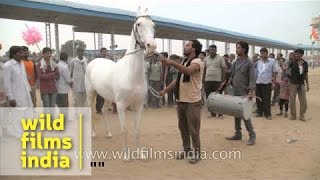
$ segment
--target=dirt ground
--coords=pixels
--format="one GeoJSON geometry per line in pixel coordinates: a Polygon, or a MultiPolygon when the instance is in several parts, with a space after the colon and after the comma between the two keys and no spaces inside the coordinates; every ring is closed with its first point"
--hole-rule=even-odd
{"type": "MultiPolygon", "coordinates": [[[[187,179],[320,179],[320,100],[319,96],[320,82],[320,69],[310,70],[309,78],[310,80],[310,90],[307,94],[308,104],[308,108],[306,116],[308,122],[303,122],[299,120],[292,121],[287,118],[274,116],[279,110],[278,106],[272,106],[273,120],[269,121],[262,118],[253,118],[254,127],[257,134],[257,140],[255,146],[246,146],[248,135],[242,123],[244,137],[242,141],[231,142],[224,139],[227,136],[233,135],[234,129],[234,122],[232,117],[224,115],[224,119],[212,118],[207,117],[208,111],[204,108],[202,109],[201,126],[201,145],[203,151],[211,152],[214,150],[222,152],[235,151],[241,151],[241,159],[218,159],[202,160],[198,164],[192,165],[185,160],[164,159],[132,160],[128,162],[119,159],[113,160],[99,160],[105,162],[105,167],[97,167],[92,169],[92,176],[51,176],[45,177],[41,176],[15,177],[0,177],[1,180],[8,179],[22,180],[33,179],[43,179],[50,180],[63,179],[67,180],[80,179],[187,179]],[[298,141],[291,143],[287,142],[288,139],[294,139],[298,141]]],[[[160,109],[149,109],[145,110],[141,127],[141,140],[144,147],[152,148],[156,150],[180,150],[182,145],[178,128],[177,117],[175,108],[169,108],[165,107],[160,109]]],[[[110,114],[112,125],[113,139],[107,139],[104,127],[102,121],[96,120],[99,125],[97,133],[98,137],[94,138],[92,144],[94,150],[110,150],[121,149],[122,145],[122,141],[120,138],[119,120],[116,114],[110,114]]],[[[127,119],[129,130],[129,144],[134,145],[133,126],[133,120],[132,113],[129,112],[127,119]]],[[[99,119],[96,114],[95,118],[99,119]]]]}

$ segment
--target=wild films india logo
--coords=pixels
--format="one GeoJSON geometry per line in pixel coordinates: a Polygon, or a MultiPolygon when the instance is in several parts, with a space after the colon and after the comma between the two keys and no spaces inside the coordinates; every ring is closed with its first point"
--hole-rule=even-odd
{"type": "MultiPolygon", "coordinates": [[[[22,119],[21,121],[22,127],[24,131],[21,138],[21,145],[22,149],[21,162],[23,168],[70,168],[70,157],[66,155],[59,155],[59,150],[63,149],[66,150],[70,150],[72,147],[72,137],[44,137],[43,135],[43,131],[65,131],[65,123],[64,114],[60,114],[58,119],[51,120],[51,114],[40,114],[40,117],[37,119],[22,119]],[[27,152],[27,148],[28,144],[30,149],[36,150],[34,149],[42,150],[46,151],[46,155],[40,157],[36,155],[29,155],[27,152]]],[[[80,115],[80,121],[82,121],[81,114],[80,115]]]]}
{"type": "MultiPolygon", "coordinates": [[[[11,122],[4,123],[6,124],[15,123],[19,122],[20,126],[11,125],[6,127],[7,132],[15,132],[12,129],[21,128],[21,131],[17,133],[13,136],[9,133],[1,136],[1,164],[6,167],[1,166],[1,175],[91,175],[90,159],[86,157],[82,157],[83,152],[86,151],[91,150],[91,113],[90,108],[71,108],[63,113],[29,113],[14,112],[19,110],[12,108],[8,112],[5,118],[10,118],[11,122]]],[[[31,110],[34,112],[44,112],[37,110],[31,110]]]]}

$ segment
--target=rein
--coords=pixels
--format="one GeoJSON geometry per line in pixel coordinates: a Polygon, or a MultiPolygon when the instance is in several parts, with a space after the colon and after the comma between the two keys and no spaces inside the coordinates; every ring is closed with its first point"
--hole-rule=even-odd
{"type": "Polygon", "coordinates": [[[134,52],[127,53],[124,55],[129,55],[134,54],[142,50],[145,50],[146,48],[142,41],[141,40],[140,36],[138,32],[137,25],[136,23],[139,18],[144,17],[151,19],[151,17],[147,15],[143,15],[145,16],[139,16],[135,18],[134,26],[133,31],[133,35],[135,39],[136,43],[135,45],[135,49],[137,49],[138,50],[132,51],[134,52]],[[137,46],[140,46],[140,49],[138,49],[137,48],[137,46]]]}
{"type": "Polygon", "coordinates": [[[150,86],[148,86],[148,89],[152,95],[160,99],[164,96],[162,96],[160,94],[160,92],[159,92],[152,87],[150,86]]]}

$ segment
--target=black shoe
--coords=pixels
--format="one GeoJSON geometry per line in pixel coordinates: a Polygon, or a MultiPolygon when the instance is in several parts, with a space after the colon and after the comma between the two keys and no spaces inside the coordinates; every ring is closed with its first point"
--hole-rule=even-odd
{"type": "Polygon", "coordinates": [[[267,116],[266,119],[268,120],[272,120],[272,117],[271,116],[267,116]]]}
{"type": "Polygon", "coordinates": [[[102,115],[102,112],[101,111],[97,111],[96,114],[101,115],[102,115]]]}
{"type": "Polygon", "coordinates": [[[180,160],[185,159],[185,152],[179,152],[177,156],[176,157],[177,160],[180,160]]]}
{"type": "Polygon", "coordinates": [[[226,140],[242,140],[242,136],[236,135],[230,137],[226,137],[226,140]]]}
{"type": "Polygon", "coordinates": [[[247,143],[245,144],[250,145],[254,145],[255,144],[255,140],[257,138],[254,136],[250,136],[250,137],[247,143]]]}
{"type": "Polygon", "coordinates": [[[283,114],[283,112],[279,112],[281,113],[276,114],[276,116],[282,116],[283,114]]]}
{"type": "Polygon", "coordinates": [[[306,120],[304,116],[301,116],[299,119],[302,121],[306,122],[306,120]]]}
{"type": "Polygon", "coordinates": [[[292,120],[296,120],[296,116],[292,116],[288,119],[292,120]]]}
{"type": "Polygon", "coordinates": [[[191,164],[195,164],[199,162],[201,159],[199,156],[195,156],[191,158],[190,158],[188,162],[191,164]]]}
{"type": "Polygon", "coordinates": [[[224,116],[221,114],[219,114],[218,117],[220,119],[224,119],[224,116]]]}

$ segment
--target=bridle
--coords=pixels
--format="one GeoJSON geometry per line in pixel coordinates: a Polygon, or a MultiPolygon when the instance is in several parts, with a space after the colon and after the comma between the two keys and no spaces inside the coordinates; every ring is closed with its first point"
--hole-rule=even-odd
{"type": "Polygon", "coordinates": [[[126,54],[124,55],[128,55],[136,53],[142,50],[145,50],[146,48],[144,44],[141,40],[140,36],[138,32],[137,25],[136,23],[139,18],[144,17],[149,18],[151,21],[151,17],[148,15],[142,15],[144,16],[139,16],[135,18],[134,26],[133,31],[133,35],[135,39],[136,42],[135,47],[136,50],[132,52],[126,54]],[[138,46],[140,46],[140,49],[137,49],[138,46]]]}

